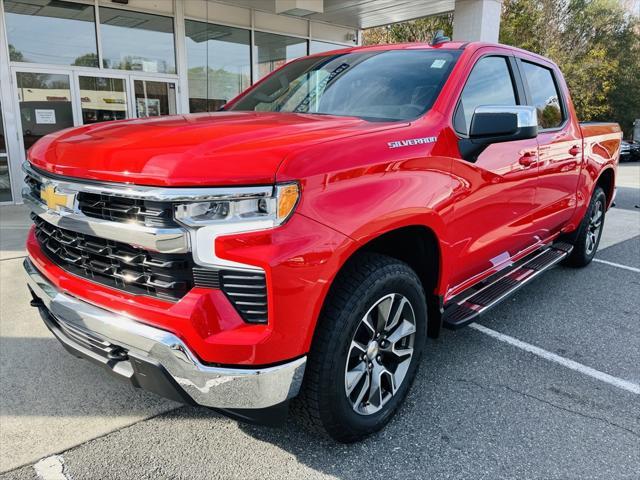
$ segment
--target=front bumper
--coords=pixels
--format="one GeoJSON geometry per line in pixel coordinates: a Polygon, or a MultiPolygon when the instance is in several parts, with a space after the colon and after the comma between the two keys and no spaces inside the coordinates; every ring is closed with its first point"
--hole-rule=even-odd
{"type": "Polygon", "coordinates": [[[297,395],[302,381],[307,357],[302,357],[284,364],[263,368],[243,368],[215,367],[202,364],[185,343],[172,333],[138,322],[131,318],[98,307],[62,292],[46,279],[27,257],[24,262],[29,288],[47,326],[63,345],[72,353],[100,364],[116,375],[129,381],[135,386],[184,402],[222,409],[261,409],[278,405],[297,395]]]}

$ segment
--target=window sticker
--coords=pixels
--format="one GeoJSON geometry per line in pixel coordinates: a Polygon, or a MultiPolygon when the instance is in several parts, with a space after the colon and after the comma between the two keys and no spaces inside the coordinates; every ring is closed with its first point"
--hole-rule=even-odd
{"type": "Polygon", "coordinates": [[[444,59],[435,59],[431,65],[431,68],[438,69],[442,68],[446,63],[446,60],[444,59]]]}

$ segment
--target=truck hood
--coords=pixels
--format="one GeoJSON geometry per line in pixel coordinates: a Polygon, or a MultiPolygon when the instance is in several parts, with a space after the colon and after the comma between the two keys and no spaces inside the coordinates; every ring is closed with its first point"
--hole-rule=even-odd
{"type": "Polygon", "coordinates": [[[359,118],[287,113],[255,112],[218,112],[209,114],[199,114],[110,122],[64,130],[43,138],[29,150],[30,163],[42,170],[61,175],[99,181],[118,182],[159,186],[202,186],[267,184],[275,182],[275,175],[279,165],[288,154],[314,144],[329,141],[336,138],[389,128],[398,125],[367,122],[359,118]]]}

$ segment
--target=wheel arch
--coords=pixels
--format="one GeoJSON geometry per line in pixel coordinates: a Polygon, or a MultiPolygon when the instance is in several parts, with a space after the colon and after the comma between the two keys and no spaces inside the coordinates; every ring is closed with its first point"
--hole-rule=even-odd
{"type": "Polygon", "coordinates": [[[428,316],[427,323],[427,335],[434,339],[439,335],[441,327],[442,297],[436,293],[441,281],[443,268],[442,261],[443,257],[440,239],[435,229],[423,223],[410,223],[402,226],[396,226],[388,229],[357,243],[357,245],[344,260],[333,279],[322,302],[319,315],[314,327],[314,333],[317,328],[324,309],[332,294],[332,287],[336,280],[349,264],[361,253],[377,253],[397,259],[406,263],[415,271],[421,282],[426,296],[428,316]]]}
{"type": "Polygon", "coordinates": [[[614,198],[615,186],[615,173],[614,168],[610,167],[603,170],[600,174],[594,186],[594,189],[599,186],[604,190],[607,200],[607,204],[609,208],[612,203],[614,198]]]}

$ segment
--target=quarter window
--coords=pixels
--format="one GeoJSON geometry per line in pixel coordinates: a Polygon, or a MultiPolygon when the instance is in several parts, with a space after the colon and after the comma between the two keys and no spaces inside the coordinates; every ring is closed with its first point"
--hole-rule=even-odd
{"type": "Polygon", "coordinates": [[[537,110],[539,128],[546,129],[559,127],[564,122],[560,98],[553,75],[550,69],[528,62],[522,61],[524,75],[528,84],[533,103],[537,110]]]}
{"type": "Polygon", "coordinates": [[[464,88],[457,107],[454,122],[455,130],[467,136],[473,114],[476,108],[480,106],[510,106],[517,105],[517,100],[506,57],[492,56],[480,59],[474,67],[464,88]]]}

